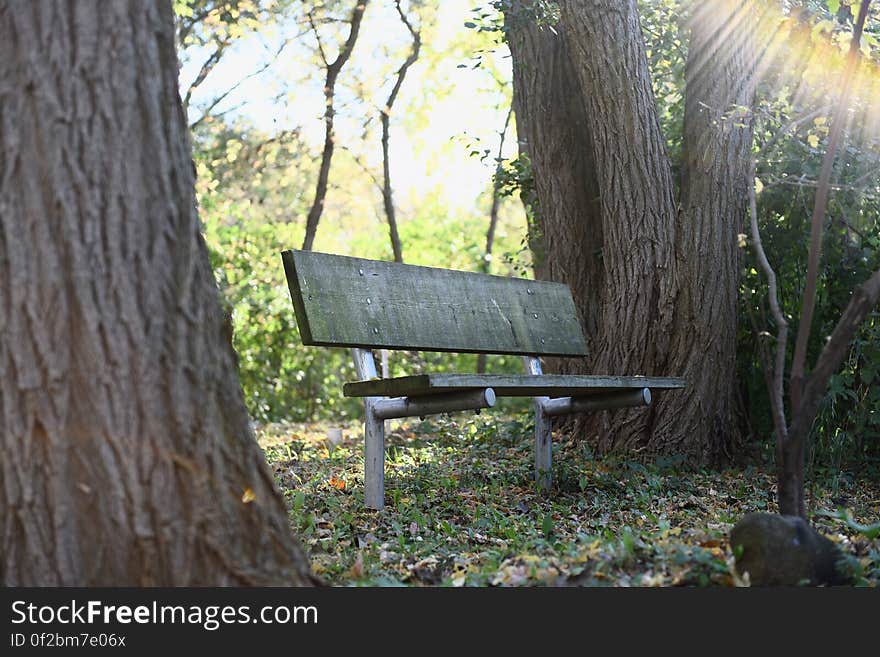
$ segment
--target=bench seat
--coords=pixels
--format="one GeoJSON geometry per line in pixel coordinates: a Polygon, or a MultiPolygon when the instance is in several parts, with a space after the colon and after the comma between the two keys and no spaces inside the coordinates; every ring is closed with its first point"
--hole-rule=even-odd
{"type": "Polygon", "coordinates": [[[382,396],[395,397],[401,396],[418,397],[472,389],[491,388],[496,396],[533,397],[583,397],[628,389],[674,389],[686,387],[685,379],[636,376],[566,375],[451,374],[422,374],[393,378],[344,383],[344,396],[353,397],[382,396]]]}

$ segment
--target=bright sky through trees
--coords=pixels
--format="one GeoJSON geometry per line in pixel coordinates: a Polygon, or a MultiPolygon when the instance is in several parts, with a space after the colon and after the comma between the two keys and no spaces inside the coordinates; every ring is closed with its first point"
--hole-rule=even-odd
{"type": "MultiPolygon", "coordinates": [[[[478,197],[489,188],[499,132],[504,123],[510,95],[510,62],[506,45],[484,58],[483,66],[473,69],[476,32],[463,27],[473,3],[468,0],[448,0],[433,6],[434,19],[424,23],[422,56],[410,71],[392,115],[391,150],[392,175],[398,204],[406,207],[430,190],[437,190],[447,199],[449,206],[472,210],[478,197]],[[493,154],[483,162],[468,155],[469,151],[489,148],[493,154]]],[[[279,129],[299,127],[305,139],[317,152],[323,139],[323,76],[319,65],[310,62],[315,39],[306,25],[284,24],[247,35],[234,45],[194,95],[192,108],[240,80],[245,80],[215,111],[229,110],[225,117],[239,115],[269,134],[279,129]],[[261,74],[245,79],[276,54],[284,37],[291,40],[274,63],[261,74]]],[[[369,5],[353,57],[341,74],[338,88],[336,130],[339,145],[360,154],[366,164],[381,168],[377,115],[379,103],[385,102],[392,74],[406,56],[410,38],[393,9],[384,2],[369,5]],[[362,138],[365,120],[372,118],[366,142],[362,138]]],[[[195,76],[203,57],[194,55],[180,71],[181,87],[185,88],[195,76]]],[[[516,140],[511,132],[505,147],[505,156],[516,155],[516,140]]]]}

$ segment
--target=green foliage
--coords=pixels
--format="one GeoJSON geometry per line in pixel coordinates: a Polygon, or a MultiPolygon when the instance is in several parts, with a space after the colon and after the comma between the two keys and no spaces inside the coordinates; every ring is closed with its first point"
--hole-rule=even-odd
{"type": "Polygon", "coordinates": [[[688,32],[686,23],[691,3],[680,0],[639,0],[639,12],[658,116],[666,140],[668,153],[675,173],[680,169],[684,106],[686,47],[688,32]]]}
{"type": "Polygon", "coordinates": [[[173,0],[173,8],[177,21],[177,36],[181,59],[185,61],[193,48],[210,48],[224,50],[234,42],[247,34],[266,29],[272,24],[281,19],[294,0],[173,0]]]}
{"type": "MultiPolygon", "coordinates": [[[[200,214],[219,285],[232,318],[241,379],[248,406],[256,420],[343,419],[360,412],[360,402],[341,397],[341,382],[354,378],[347,351],[301,347],[284,278],[279,251],[301,245],[305,217],[314,195],[321,144],[305,115],[322,113],[320,38],[327,57],[346,35],[351,4],[337,0],[316,5],[292,0],[175,0],[179,56],[186,71],[182,93],[190,108],[200,214]],[[238,84],[258,75],[281,91],[273,98],[247,98],[238,84]],[[246,113],[249,100],[266,110],[268,100],[280,115],[275,130],[246,113]],[[290,63],[289,71],[267,67],[274,62],[290,63]],[[288,110],[298,109],[291,122],[288,110]]],[[[328,192],[315,249],[389,260],[391,255],[380,190],[381,162],[377,163],[377,101],[386,97],[402,56],[412,46],[392,4],[369,6],[355,53],[337,89],[336,144],[328,192]],[[395,35],[375,36],[391,24],[395,25],[395,35]]],[[[414,153],[438,141],[430,135],[432,105],[451,97],[458,80],[447,77],[446,61],[479,55],[480,92],[486,107],[497,108],[509,102],[510,89],[491,35],[463,29],[450,40],[437,31],[437,5],[415,0],[401,5],[412,22],[420,27],[425,48],[395,107],[393,144],[408,143],[414,153]],[[417,92],[408,87],[418,78],[424,83],[417,92]]],[[[399,228],[407,262],[503,274],[515,273],[514,267],[502,257],[487,262],[483,254],[491,189],[471,208],[448,198],[439,182],[435,188],[421,184],[418,197],[395,188],[399,228]]],[[[476,356],[391,354],[390,373],[414,373],[424,366],[439,371],[474,369],[476,356]]],[[[513,200],[502,204],[496,235],[496,253],[515,252],[520,240],[521,211],[513,200]]],[[[463,155],[457,140],[429,146],[433,160],[447,159],[425,174],[441,179],[463,155]]],[[[491,371],[520,371],[521,365],[516,358],[499,357],[488,360],[491,371]]],[[[395,173],[394,187],[405,177],[395,173]]],[[[392,152],[392,170],[399,166],[392,152]]]]}
{"type": "Polygon", "coordinates": [[[555,27],[560,17],[560,12],[558,4],[551,0],[522,0],[516,8],[511,0],[494,0],[482,6],[476,6],[471,11],[472,19],[464,23],[464,27],[482,32],[494,34],[499,38],[505,38],[509,29],[516,29],[517,25],[534,23],[539,27],[548,29],[555,32],[555,27]]]}
{"type": "Polygon", "coordinates": [[[880,537],[880,522],[867,525],[859,523],[854,520],[850,511],[846,509],[842,509],[836,512],[826,511],[817,512],[821,515],[839,520],[845,523],[848,528],[870,540],[880,537]]]}
{"type": "Polygon", "coordinates": [[[838,568],[843,572],[848,572],[852,580],[860,586],[875,586],[880,576],[880,522],[865,524],[858,522],[850,509],[841,508],[836,511],[821,510],[816,513],[821,518],[828,518],[843,524],[843,530],[854,536],[853,542],[857,552],[853,554],[848,552],[844,553],[842,561],[838,563],[838,568]]]}
{"type": "MultiPolygon", "coordinates": [[[[756,141],[762,153],[757,180],[759,221],[764,247],[778,277],[780,304],[791,326],[791,335],[796,334],[805,277],[810,218],[830,117],[795,103],[795,90],[786,87],[764,95],[757,108],[756,141]]],[[[817,304],[807,359],[808,365],[814,363],[848,302],[852,291],[880,266],[880,191],[873,173],[880,164],[877,140],[861,138],[849,130],[832,177],[835,186],[830,198],[824,234],[817,304]]],[[[814,427],[812,463],[815,467],[832,466],[839,469],[847,460],[880,458],[880,392],[876,383],[880,374],[880,323],[876,312],[859,328],[842,368],[832,379],[814,427]]],[[[750,248],[744,258],[741,325],[739,348],[739,370],[751,426],[760,436],[772,434],[770,408],[762,373],[759,341],[763,341],[768,351],[775,349],[772,339],[777,333],[767,310],[767,284],[750,248]]],[[[788,363],[795,343],[789,340],[788,363]]]]}
{"type": "Polygon", "coordinates": [[[504,259],[518,276],[528,276],[530,271],[544,259],[545,255],[542,250],[543,240],[543,232],[540,220],[540,209],[531,162],[527,153],[520,153],[517,157],[499,162],[492,181],[497,187],[499,194],[504,197],[517,197],[525,208],[527,229],[521,240],[517,250],[504,252],[504,259]]]}
{"type": "Polygon", "coordinates": [[[520,153],[517,157],[501,162],[495,176],[495,183],[498,187],[499,193],[506,196],[517,194],[524,198],[537,200],[534,177],[531,162],[527,153],[520,153]]]}
{"type": "MultiPolygon", "coordinates": [[[[342,383],[356,378],[348,350],[305,347],[301,345],[280,258],[281,250],[301,245],[304,221],[314,180],[314,163],[297,133],[267,136],[241,122],[231,125],[218,121],[200,125],[194,140],[200,214],[217,279],[233,321],[235,347],[239,357],[240,379],[251,416],[260,421],[335,419],[342,420],[361,413],[361,401],[342,397],[342,383]]],[[[472,212],[451,211],[439,191],[424,195],[415,213],[400,225],[401,238],[413,264],[439,265],[473,271],[482,268],[486,216],[472,212]]],[[[384,226],[362,212],[363,199],[371,190],[351,184],[346,194],[336,191],[333,215],[349,218],[353,223],[334,222],[331,214],[322,226],[323,250],[390,259],[391,253],[384,226]]],[[[476,355],[392,353],[389,358],[390,376],[416,373],[424,368],[439,372],[475,370],[476,355]]],[[[518,357],[494,356],[489,358],[490,372],[521,372],[518,357]]],[[[358,167],[344,151],[333,163],[340,176],[352,179],[358,167]]],[[[511,250],[516,237],[503,222],[497,233],[499,248],[511,250]]],[[[514,274],[513,266],[500,259],[491,262],[491,273],[514,274]]]]}
{"type": "MultiPolygon", "coordinates": [[[[363,456],[359,423],[346,424],[343,443],[331,452],[326,447],[324,426],[274,425],[257,432],[280,488],[290,504],[292,526],[309,552],[315,571],[334,585],[484,586],[565,585],[608,586],[732,586],[738,583],[730,571],[731,552],[726,538],[733,524],[747,512],[767,509],[774,474],[755,467],[714,472],[681,472],[677,463],[646,463],[614,459],[593,460],[582,445],[564,444],[555,452],[555,487],[550,496],[537,491],[533,480],[532,415],[493,412],[475,416],[434,417],[426,421],[394,421],[388,438],[387,491],[389,506],[380,514],[363,509],[363,456]]],[[[880,584],[880,539],[860,531],[872,514],[877,487],[865,480],[853,489],[849,505],[853,525],[820,515],[817,522],[824,533],[835,532],[844,552],[852,556],[865,586],[880,584]]],[[[820,504],[829,504],[830,488],[815,491],[820,504]]]]}
{"type": "Polygon", "coordinates": [[[282,418],[305,420],[331,416],[343,418],[359,413],[358,400],[348,400],[337,394],[344,382],[356,378],[346,350],[328,350],[324,353],[301,345],[291,308],[279,252],[300,238],[299,230],[291,224],[256,223],[245,228],[240,224],[224,224],[209,222],[206,233],[221,290],[233,316],[234,345],[238,354],[240,379],[252,418],[263,421],[282,418]]]}
{"type": "MultiPolygon", "coordinates": [[[[790,336],[796,335],[803,294],[811,216],[822,159],[827,148],[833,109],[838,101],[839,79],[852,30],[852,2],[828,4],[812,1],[777,18],[767,51],[797,54],[769,58],[758,89],[758,102],[753,114],[757,168],[758,217],[764,248],[777,275],[781,308],[790,325],[790,336]]],[[[809,371],[850,299],[851,291],[880,266],[880,189],[875,172],[880,165],[880,143],[865,108],[870,101],[867,82],[858,83],[831,178],[832,186],[824,229],[816,311],[806,358],[809,371]]],[[[841,370],[833,376],[815,424],[809,462],[816,477],[840,471],[847,462],[876,460],[880,455],[877,378],[880,367],[880,325],[876,312],[860,327],[841,370]]],[[[739,378],[752,434],[768,438],[773,431],[760,351],[775,352],[776,327],[767,309],[767,284],[750,248],[744,251],[738,359],[739,378]]],[[[868,38],[864,54],[875,56],[874,39],[868,38]]],[[[867,75],[876,74],[867,60],[860,69],[867,75]]],[[[787,364],[791,362],[794,338],[788,344],[787,364]]]]}
{"type": "Polygon", "coordinates": [[[296,330],[279,251],[302,242],[302,227],[290,219],[307,212],[307,189],[312,183],[312,170],[303,163],[306,152],[296,133],[269,136],[260,134],[242,122],[232,126],[219,121],[202,124],[193,136],[200,215],[218,283],[233,321],[234,343],[239,359],[239,373],[249,411],[259,421],[283,418],[301,420],[325,417],[330,413],[343,417],[358,413],[358,404],[335,393],[353,374],[347,354],[335,349],[323,354],[302,347],[296,330]]]}
{"type": "Polygon", "coordinates": [[[266,13],[278,10],[270,6],[286,3],[265,2],[261,0],[174,0],[173,5],[180,27],[185,28],[191,41],[184,44],[196,42],[205,43],[206,35],[218,29],[225,30],[228,35],[239,36],[244,29],[256,29],[260,27],[260,19],[266,17],[266,13]]]}

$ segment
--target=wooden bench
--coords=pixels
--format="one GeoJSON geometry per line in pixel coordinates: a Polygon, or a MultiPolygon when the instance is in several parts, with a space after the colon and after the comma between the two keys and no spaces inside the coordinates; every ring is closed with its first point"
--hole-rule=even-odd
{"type": "Polygon", "coordinates": [[[543,375],[539,356],[577,357],[586,355],[586,345],[569,288],[562,284],[377,261],[289,249],[282,256],[302,342],[306,345],[351,347],[359,381],[344,384],[344,396],[365,398],[365,504],[374,509],[384,508],[384,420],[492,407],[497,396],[530,396],[535,400],[535,480],[546,489],[551,485],[551,418],[558,415],[651,404],[651,390],[683,388],[683,379],[634,376],[543,375]],[[424,374],[379,380],[372,352],[373,347],[382,349],[519,355],[524,358],[526,374],[424,374]]]}

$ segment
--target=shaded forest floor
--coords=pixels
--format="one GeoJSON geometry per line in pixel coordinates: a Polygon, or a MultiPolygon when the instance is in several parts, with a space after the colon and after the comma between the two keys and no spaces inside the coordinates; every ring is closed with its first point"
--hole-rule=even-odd
{"type": "MultiPolygon", "coordinates": [[[[687,586],[732,586],[744,583],[734,575],[727,535],[734,523],[748,511],[776,511],[773,473],[769,467],[752,466],[718,472],[686,470],[672,460],[647,464],[619,459],[593,459],[586,447],[570,444],[555,445],[553,494],[542,497],[534,487],[530,420],[527,414],[506,418],[498,413],[395,423],[386,442],[386,511],[381,514],[363,510],[363,459],[359,425],[345,426],[341,445],[328,449],[326,425],[272,425],[258,429],[258,437],[290,508],[292,527],[310,554],[314,571],[333,585],[483,586],[488,585],[687,586]]],[[[858,523],[876,523],[880,515],[880,480],[838,471],[813,484],[814,511],[847,509],[858,523]]],[[[842,548],[859,574],[859,585],[880,586],[880,536],[869,540],[840,519],[816,514],[812,522],[842,548]]]]}

